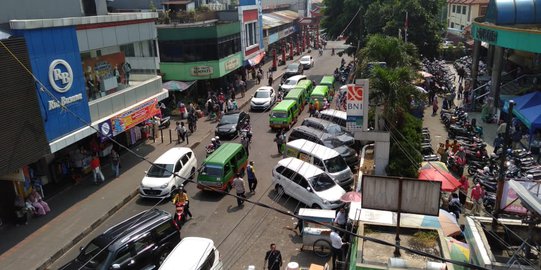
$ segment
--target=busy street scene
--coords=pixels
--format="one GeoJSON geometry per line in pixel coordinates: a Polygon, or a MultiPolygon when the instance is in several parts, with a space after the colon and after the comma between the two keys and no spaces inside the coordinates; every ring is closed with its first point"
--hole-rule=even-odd
{"type": "Polygon", "coordinates": [[[0,269],[148,269],[215,270],[506,269],[541,269],[541,30],[541,7],[538,0],[474,0],[470,1],[258,0],[81,0],[27,1],[4,0],[0,5],[0,103],[5,108],[0,157],[0,269]]]}

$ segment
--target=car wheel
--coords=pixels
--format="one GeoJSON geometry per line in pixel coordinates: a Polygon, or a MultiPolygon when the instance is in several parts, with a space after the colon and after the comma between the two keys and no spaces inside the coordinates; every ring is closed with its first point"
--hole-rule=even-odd
{"type": "Polygon", "coordinates": [[[281,195],[285,194],[285,192],[282,186],[278,184],[275,185],[275,190],[277,194],[281,195]]]}
{"type": "Polygon", "coordinates": [[[160,251],[157,257],[156,265],[159,266],[161,266],[171,251],[171,248],[168,246],[166,246],[160,251]]]}

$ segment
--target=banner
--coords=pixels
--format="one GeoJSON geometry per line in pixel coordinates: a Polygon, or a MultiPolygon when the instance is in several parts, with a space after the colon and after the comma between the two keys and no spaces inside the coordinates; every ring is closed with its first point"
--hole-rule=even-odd
{"type": "Polygon", "coordinates": [[[366,124],[367,120],[368,108],[364,108],[368,106],[368,102],[369,80],[357,80],[355,84],[347,84],[347,112],[346,129],[351,132],[358,131],[362,130],[366,124]]]}
{"type": "Polygon", "coordinates": [[[154,98],[136,107],[121,114],[115,116],[110,119],[112,126],[112,133],[114,137],[119,134],[156,115],[159,115],[161,112],[158,106],[158,102],[157,98],[154,98]]]}

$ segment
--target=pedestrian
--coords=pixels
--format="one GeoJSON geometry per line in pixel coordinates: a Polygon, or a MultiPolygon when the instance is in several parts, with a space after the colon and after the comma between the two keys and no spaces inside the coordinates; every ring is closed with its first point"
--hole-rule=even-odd
{"type": "Polygon", "coordinates": [[[451,198],[448,205],[448,209],[450,213],[454,214],[457,220],[458,221],[460,214],[462,210],[462,206],[460,202],[459,197],[456,193],[452,193],[451,196],[451,198]]]}
{"type": "Polygon", "coordinates": [[[459,83],[458,90],[458,95],[457,99],[459,100],[462,99],[464,88],[463,89],[463,84],[461,83],[459,83]]]}
{"type": "Polygon", "coordinates": [[[241,98],[244,98],[245,96],[246,91],[247,89],[247,85],[245,80],[243,80],[240,82],[241,92],[241,98]]]}
{"type": "Polygon", "coordinates": [[[466,176],[462,176],[460,179],[459,194],[459,200],[461,204],[461,205],[465,205],[469,189],[469,181],[467,177],[466,176]]]}
{"type": "Polygon", "coordinates": [[[276,142],[277,148],[279,154],[282,154],[282,145],[284,144],[285,136],[283,134],[283,130],[279,130],[281,131],[278,131],[275,137],[274,141],[276,142]]]}
{"type": "Polygon", "coordinates": [[[317,98],[314,103],[314,107],[315,113],[319,112],[321,108],[320,105],[319,101],[317,98]]]}
{"type": "Polygon", "coordinates": [[[314,104],[315,103],[311,102],[309,104],[309,116],[312,117],[315,115],[315,109],[314,104]]]}
{"type": "Polygon", "coordinates": [[[241,198],[246,198],[245,195],[245,190],[244,181],[242,178],[240,173],[238,173],[237,172],[236,177],[233,181],[233,187],[235,188],[237,197],[237,201],[238,207],[239,207],[243,206],[244,200],[241,198]]]}
{"type": "Polygon", "coordinates": [[[273,76],[272,72],[269,72],[268,77],[268,86],[271,86],[272,88],[273,80],[273,76]]]}
{"type": "Polygon", "coordinates": [[[512,140],[513,144],[512,149],[517,149],[522,148],[521,139],[522,141],[522,133],[520,128],[517,128],[513,134],[512,135],[512,140]]]}
{"type": "Polygon", "coordinates": [[[494,140],[493,144],[494,148],[494,152],[492,153],[497,153],[500,148],[502,148],[504,140],[502,134],[498,134],[496,138],[494,140]]]}
{"type": "Polygon", "coordinates": [[[120,162],[120,157],[118,153],[113,149],[111,151],[111,164],[114,174],[115,174],[115,178],[119,176],[120,162]]]}
{"type": "Polygon", "coordinates": [[[347,221],[347,215],[344,207],[341,207],[337,212],[335,217],[334,221],[333,221],[335,225],[343,229],[345,229],[347,221]]]}
{"type": "Polygon", "coordinates": [[[258,183],[257,178],[255,174],[254,161],[250,161],[246,169],[247,174],[248,182],[250,193],[255,193],[256,188],[258,183]]]}
{"type": "Polygon", "coordinates": [[[259,85],[261,83],[262,77],[263,76],[261,72],[259,71],[258,71],[256,76],[257,78],[257,84],[259,85]]]}
{"type": "Polygon", "coordinates": [[[176,123],[176,127],[175,129],[177,133],[177,144],[180,144],[181,142],[180,140],[182,139],[182,143],[183,141],[184,143],[184,138],[182,126],[180,125],[180,121],[177,121],[176,123]]]}
{"type": "Polygon", "coordinates": [[[100,160],[98,155],[96,153],[91,161],[90,165],[93,172],[94,183],[97,184],[101,183],[99,182],[104,182],[105,180],[104,176],[101,170],[100,164],[100,160]]]}
{"type": "Polygon", "coordinates": [[[341,236],[337,233],[337,229],[333,229],[333,230],[330,234],[331,245],[332,253],[332,260],[333,270],[338,268],[336,266],[336,261],[338,260],[342,261],[343,260],[342,249],[343,245],[348,243],[343,243],[341,236]]]}
{"type": "Polygon", "coordinates": [[[434,96],[432,104],[433,108],[433,111],[432,116],[436,116],[437,112],[439,108],[438,104],[438,100],[436,96],[435,98],[434,96]]]}
{"type": "Polygon", "coordinates": [[[479,183],[472,189],[471,196],[472,201],[473,199],[473,207],[471,213],[471,214],[476,215],[480,214],[479,213],[482,209],[483,205],[483,201],[485,194],[485,192],[479,183]]]}
{"type": "Polygon", "coordinates": [[[264,261],[264,265],[267,265],[267,269],[270,270],[280,270],[280,269],[282,265],[282,257],[280,251],[276,249],[276,246],[273,242],[270,246],[270,250],[266,252],[265,258],[264,261]]]}

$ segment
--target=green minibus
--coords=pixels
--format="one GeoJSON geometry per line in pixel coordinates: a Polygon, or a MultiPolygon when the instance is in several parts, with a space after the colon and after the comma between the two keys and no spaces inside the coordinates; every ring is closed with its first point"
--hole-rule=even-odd
{"type": "Polygon", "coordinates": [[[219,147],[210,155],[205,159],[202,165],[199,169],[197,180],[197,187],[202,190],[211,190],[215,189],[217,190],[228,191],[231,187],[232,182],[236,175],[236,173],[244,173],[248,160],[248,154],[242,145],[237,143],[224,143],[219,147]]]}
{"type": "Polygon", "coordinates": [[[276,129],[285,128],[289,129],[297,121],[297,117],[299,112],[299,107],[296,101],[292,100],[283,100],[274,107],[271,111],[269,115],[270,116],[269,121],[269,125],[271,129],[276,129]]]}

